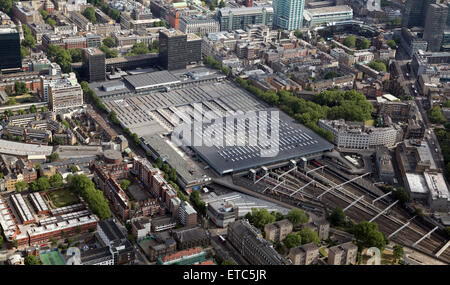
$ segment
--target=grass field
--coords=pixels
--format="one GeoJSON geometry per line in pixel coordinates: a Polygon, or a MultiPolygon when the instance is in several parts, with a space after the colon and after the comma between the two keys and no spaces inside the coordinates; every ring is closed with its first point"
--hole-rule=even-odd
{"type": "Polygon", "coordinates": [[[65,261],[61,254],[57,251],[53,251],[43,254],[40,255],[40,259],[44,266],[45,265],[65,265],[65,261]]]}
{"type": "Polygon", "coordinates": [[[374,126],[374,122],[376,122],[372,119],[370,120],[365,121],[365,126],[374,126]]]}
{"type": "Polygon", "coordinates": [[[49,194],[52,201],[55,207],[62,207],[72,205],[78,203],[79,201],[78,197],[67,189],[61,189],[63,190],[58,190],[50,192],[49,194]]]}

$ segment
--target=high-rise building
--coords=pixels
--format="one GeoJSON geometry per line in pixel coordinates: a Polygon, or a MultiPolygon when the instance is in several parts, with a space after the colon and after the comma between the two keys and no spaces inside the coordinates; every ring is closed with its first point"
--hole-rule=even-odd
{"type": "Polygon", "coordinates": [[[263,24],[271,28],[272,28],[273,24],[274,10],[272,7],[264,6],[254,7],[230,8],[224,8],[220,9],[217,15],[219,20],[220,26],[220,31],[231,31],[240,29],[245,30],[248,25],[263,24]]]}
{"type": "Polygon", "coordinates": [[[181,223],[185,226],[195,226],[197,223],[197,213],[189,203],[185,201],[183,201],[180,206],[179,209],[179,218],[181,223]]]}
{"type": "Polygon", "coordinates": [[[428,8],[427,13],[424,34],[424,40],[426,40],[428,44],[428,50],[434,52],[440,51],[442,43],[444,31],[445,30],[448,11],[448,6],[444,4],[431,4],[428,8]]]}
{"type": "Polygon", "coordinates": [[[201,60],[201,45],[202,39],[194,34],[185,34],[178,30],[159,31],[159,42],[160,64],[168,70],[185,69],[187,64],[201,60]]]}
{"type": "Polygon", "coordinates": [[[104,81],[106,76],[105,55],[100,49],[96,48],[86,48],[82,50],[83,52],[83,58],[85,69],[85,74],[89,82],[100,81],[104,81]]]}
{"type": "Polygon", "coordinates": [[[79,107],[83,105],[83,93],[80,85],[78,82],[65,78],[57,80],[55,83],[49,86],[49,100],[53,111],[69,108],[79,107]]]}
{"type": "Polygon", "coordinates": [[[408,27],[406,28],[417,27],[424,27],[425,23],[425,19],[427,14],[427,10],[430,4],[435,4],[437,0],[407,0],[405,6],[403,13],[402,22],[402,27],[408,27]]]}
{"type": "Polygon", "coordinates": [[[273,1],[275,24],[276,27],[286,30],[295,30],[301,28],[303,23],[303,14],[305,2],[304,0],[277,0],[273,1]]]}
{"type": "Polygon", "coordinates": [[[8,28],[2,28],[0,31],[0,59],[1,57],[0,66],[0,71],[4,72],[8,70],[15,71],[22,68],[21,59],[20,42],[19,33],[16,29],[8,28]]]}

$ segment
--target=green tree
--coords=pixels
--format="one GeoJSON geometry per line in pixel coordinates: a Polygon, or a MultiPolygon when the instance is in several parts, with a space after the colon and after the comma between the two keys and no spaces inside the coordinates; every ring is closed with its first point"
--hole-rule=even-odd
{"type": "Polygon", "coordinates": [[[392,49],[396,49],[397,47],[397,45],[395,41],[393,40],[389,40],[385,42],[387,43],[386,44],[392,49]]]}
{"type": "Polygon", "coordinates": [[[63,121],[62,119],[61,124],[65,126],[66,129],[70,129],[70,125],[68,121],[64,120],[63,121]]]}
{"type": "Polygon", "coordinates": [[[236,263],[234,261],[230,260],[225,260],[220,264],[223,265],[236,265],[236,263]]]}
{"type": "Polygon", "coordinates": [[[27,48],[25,46],[21,45],[20,49],[21,53],[21,58],[24,59],[28,57],[30,53],[29,53],[27,48]]]}
{"type": "Polygon", "coordinates": [[[0,249],[2,247],[3,243],[3,238],[0,234],[0,249]]]}
{"type": "Polygon", "coordinates": [[[48,178],[46,177],[41,177],[37,180],[37,184],[40,191],[44,191],[49,189],[51,186],[48,178]]]}
{"type": "Polygon", "coordinates": [[[34,104],[31,106],[30,107],[29,109],[30,113],[37,113],[37,109],[35,105],[34,104]]]}
{"type": "Polygon", "coordinates": [[[332,213],[328,218],[328,219],[332,226],[337,226],[341,227],[346,225],[346,216],[342,209],[338,208],[335,208],[332,213]]]}
{"type": "Polygon", "coordinates": [[[36,181],[31,181],[28,185],[29,190],[33,192],[39,191],[39,187],[36,181]]]}
{"type": "Polygon", "coordinates": [[[302,239],[300,235],[299,234],[291,233],[287,235],[283,242],[286,247],[290,249],[298,246],[302,245],[302,239]]]}
{"type": "Polygon", "coordinates": [[[78,167],[74,165],[71,165],[70,167],[70,171],[73,173],[75,173],[79,171],[78,167]]]}
{"type": "Polygon", "coordinates": [[[433,106],[429,111],[429,118],[432,123],[441,124],[446,122],[446,120],[440,107],[441,106],[433,106]]]}
{"type": "Polygon", "coordinates": [[[403,256],[404,252],[403,247],[399,245],[394,245],[393,249],[393,253],[394,261],[400,260],[403,256]]]}
{"type": "Polygon", "coordinates": [[[162,167],[162,160],[159,156],[156,160],[156,164],[159,169],[163,168],[162,167]]]}
{"type": "Polygon", "coordinates": [[[134,54],[138,55],[139,54],[146,54],[150,52],[147,46],[143,43],[137,43],[135,44],[134,44],[131,50],[131,53],[134,54]]]}
{"type": "Polygon", "coordinates": [[[109,11],[108,15],[117,22],[119,22],[120,18],[120,11],[116,9],[110,8],[109,11]]]}
{"type": "Polygon", "coordinates": [[[303,37],[303,33],[299,30],[295,30],[294,32],[294,36],[300,39],[304,38],[303,37]]]}
{"type": "Polygon", "coordinates": [[[101,220],[108,219],[111,215],[111,213],[107,201],[103,195],[103,191],[95,189],[94,183],[85,175],[72,175],[72,174],[67,177],[68,186],[70,190],[78,194],[80,194],[89,206],[89,207],[101,220]]]}
{"type": "Polygon", "coordinates": [[[358,42],[357,45],[357,49],[359,50],[368,49],[370,46],[371,42],[369,40],[365,38],[361,38],[358,42]]]}
{"type": "Polygon", "coordinates": [[[265,225],[271,223],[275,222],[276,218],[276,217],[272,215],[265,209],[264,208],[260,209],[253,208],[252,211],[252,224],[256,227],[262,230],[264,229],[265,225]]]}
{"type": "Polygon", "coordinates": [[[305,223],[308,221],[308,218],[305,212],[301,210],[297,209],[291,209],[287,215],[286,218],[292,223],[294,227],[305,223]]]}
{"type": "Polygon", "coordinates": [[[12,2],[14,1],[10,0],[0,0],[0,10],[7,14],[10,14],[12,7],[12,2]]]}
{"type": "Polygon", "coordinates": [[[375,223],[371,223],[364,221],[356,225],[355,226],[352,231],[356,239],[360,242],[361,246],[368,248],[372,247],[376,247],[382,251],[383,251],[386,245],[386,239],[384,235],[378,229],[378,225],[375,223]]]}
{"type": "Polygon", "coordinates": [[[59,158],[59,154],[55,152],[51,154],[50,157],[50,161],[53,162],[58,160],[59,158]]]}
{"type": "Polygon", "coordinates": [[[131,184],[131,182],[130,181],[126,179],[122,179],[120,182],[120,185],[123,190],[127,190],[128,188],[131,184]]]}
{"type": "Polygon", "coordinates": [[[46,21],[50,26],[55,27],[56,25],[56,21],[50,18],[49,17],[46,21]]]}
{"type": "Polygon", "coordinates": [[[51,187],[55,188],[59,188],[63,186],[63,178],[61,174],[57,173],[53,174],[55,175],[50,176],[49,182],[51,186],[51,187]]]}
{"type": "Polygon", "coordinates": [[[91,22],[95,24],[97,21],[95,14],[95,9],[92,7],[87,7],[83,12],[82,14],[91,22]]]}
{"type": "Polygon", "coordinates": [[[17,192],[20,192],[26,189],[28,185],[27,184],[25,181],[18,181],[20,182],[15,183],[15,188],[17,192]]]}
{"type": "Polygon", "coordinates": [[[47,19],[49,15],[47,11],[45,10],[41,10],[40,12],[42,16],[42,17],[45,21],[47,19]]]}
{"type": "Polygon", "coordinates": [[[30,91],[28,89],[25,82],[20,81],[16,81],[14,84],[14,90],[17,95],[22,95],[30,91]]]}
{"type": "Polygon", "coordinates": [[[114,38],[113,38],[110,36],[106,37],[103,41],[103,44],[109,48],[115,47],[115,42],[114,38]]]}
{"type": "Polygon", "coordinates": [[[409,201],[409,197],[408,194],[403,187],[398,187],[396,191],[393,192],[395,198],[401,202],[399,203],[405,203],[409,201]]]}
{"type": "Polygon", "coordinates": [[[355,48],[356,44],[356,37],[352,35],[351,35],[347,37],[343,40],[343,44],[348,47],[351,48],[355,48]]]}
{"type": "Polygon", "coordinates": [[[64,143],[64,142],[63,138],[59,137],[55,137],[57,136],[53,137],[52,141],[53,145],[63,145],[64,143]]]}
{"type": "Polygon", "coordinates": [[[36,41],[34,37],[30,34],[26,34],[24,37],[24,40],[22,41],[22,45],[29,48],[34,48],[36,44],[36,41]]]}
{"type": "Polygon", "coordinates": [[[24,262],[25,265],[40,265],[41,263],[35,255],[27,255],[29,256],[25,257],[24,262]]]}
{"type": "Polygon", "coordinates": [[[224,8],[226,5],[225,1],[221,0],[219,4],[219,8],[224,8]]]}
{"type": "Polygon", "coordinates": [[[118,56],[118,54],[117,50],[112,50],[107,47],[108,46],[103,45],[99,48],[105,53],[105,57],[108,58],[114,58],[118,56]]]}
{"type": "Polygon", "coordinates": [[[206,206],[205,202],[201,200],[200,195],[201,194],[197,191],[193,191],[190,196],[190,201],[198,210],[202,215],[205,215],[206,213],[206,206]]]}
{"type": "Polygon", "coordinates": [[[304,227],[299,233],[299,236],[300,234],[302,244],[313,243],[317,245],[320,245],[320,240],[318,236],[317,232],[308,227],[304,227]]]}
{"type": "Polygon", "coordinates": [[[74,49],[70,49],[69,52],[71,56],[71,62],[81,62],[83,60],[82,57],[82,50],[80,48],[76,48],[74,49]]]}
{"type": "Polygon", "coordinates": [[[380,60],[376,60],[371,62],[367,65],[371,68],[379,72],[386,72],[387,70],[386,64],[382,61],[380,60]]]}

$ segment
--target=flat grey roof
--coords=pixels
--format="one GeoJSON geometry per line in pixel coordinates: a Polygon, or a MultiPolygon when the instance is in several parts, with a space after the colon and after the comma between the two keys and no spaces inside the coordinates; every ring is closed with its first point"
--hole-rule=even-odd
{"type": "MultiPolygon", "coordinates": [[[[334,145],[330,143],[306,127],[298,123],[287,115],[275,108],[264,110],[259,110],[248,116],[251,120],[246,119],[245,115],[230,116],[227,118],[221,118],[213,121],[213,123],[204,123],[201,131],[192,131],[192,137],[196,136],[198,140],[201,135],[205,137],[199,141],[203,141],[202,146],[191,146],[191,148],[219,174],[233,173],[249,169],[290,160],[334,149],[334,145]],[[239,129],[238,122],[245,119],[245,134],[247,140],[243,146],[227,146],[225,140],[222,140],[222,146],[218,146],[219,143],[213,141],[206,136],[207,130],[214,130],[222,129],[224,135],[231,132],[226,128],[227,122],[231,117],[234,124],[234,133],[239,129]],[[272,125],[267,126],[265,122],[261,124],[259,120],[253,120],[257,117],[262,115],[261,111],[267,111],[268,120],[272,122],[272,115],[277,114],[271,112],[277,112],[279,116],[278,120],[274,117],[279,126],[278,131],[278,152],[276,147],[271,147],[260,141],[259,136],[264,137],[266,132],[260,132],[262,127],[267,127],[268,131],[275,133],[276,128],[272,129],[272,125]],[[258,142],[252,145],[248,144],[250,139],[256,139],[258,136],[258,142]],[[247,131],[252,130],[252,135],[247,131]]],[[[182,144],[186,144],[185,140],[182,144]]]]}
{"type": "MultiPolygon", "coordinates": [[[[163,161],[167,161],[168,164],[175,168],[178,174],[186,183],[190,183],[194,181],[200,181],[204,179],[204,173],[194,162],[190,162],[181,156],[181,152],[176,150],[170,145],[169,145],[168,141],[159,135],[154,135],[152,136],[145,136],[144,141],[154,150],[160,155],[163,161]]],[[[188,158],[186,154],[182,154],[187,158],[188,158]]]]}
{"type": "Polygon", "coordinates": [[[146,73],[141,74],[126,76],[123,78],[136,90],[154,87],[171,83],[179,83],[180,79],[175,76],[171,73],[167,71],[160,71],[156,72],[146,73]]]}

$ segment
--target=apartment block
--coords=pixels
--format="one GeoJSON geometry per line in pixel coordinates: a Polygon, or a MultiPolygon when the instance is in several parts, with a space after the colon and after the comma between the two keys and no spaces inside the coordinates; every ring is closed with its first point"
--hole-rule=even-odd
{"type": "Polygon", "coordinates": [[[310,265],[317,264],[319,256],[319,248],[313,243],[309,243],[304,245],[290,249],[288,257],[290,258],[294,266],[295,265],[310,265]]]}
{"type": "Polygon", "coordinates": [[[358,247],[354,244],[352,242],[348,242],[343,244],[331,247],[328,252],[328,265],[342,265],[355,264],[357,259],[357,251],[358,247]]]}
{"type": "Polygon", "coordinates": [[[280,242],[280,241],[284,240],[287,235],[292,232],[293,228],[293,225],[289,220],[285,219],[269,224],[267,224],[264,229],[265,233],[265,238],[268,240],[276,242],[280,242]]]}

